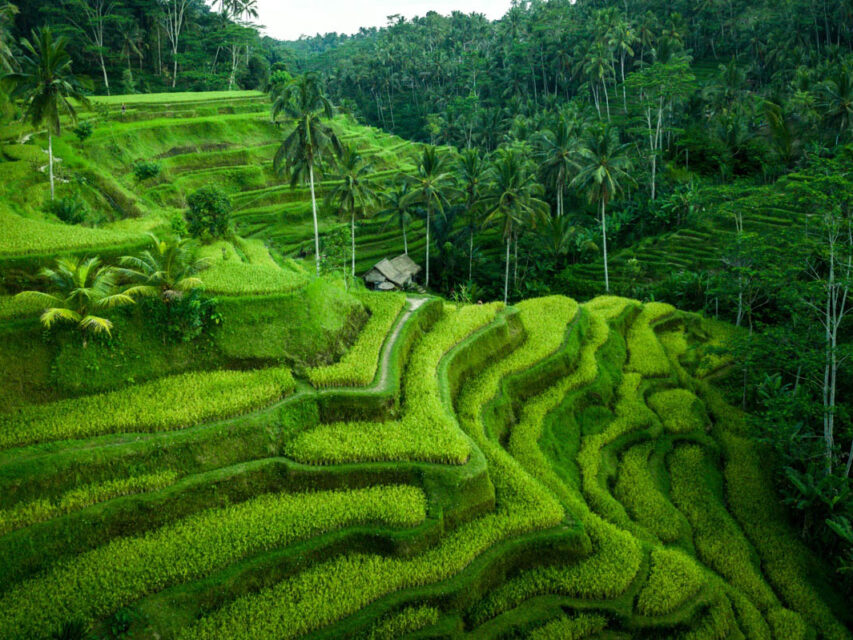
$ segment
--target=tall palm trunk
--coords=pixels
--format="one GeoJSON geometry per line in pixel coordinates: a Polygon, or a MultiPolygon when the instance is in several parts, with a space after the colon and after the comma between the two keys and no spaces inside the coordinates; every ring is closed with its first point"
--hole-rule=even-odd
{"type": "Polygon", "coordinates": [[[508,287],[509,283],[510,261],[511,234],[508,234],[506,238],[506,247],[505,270],[504,304],[506,305],[508,302],[508,287]]]}
{"type": "Polygon", "coordinates": [[[318,277],[320,274],[320,255],[318,218],[314,179],[313,163],[309,163],[309,176],[312,206],[315,246],[315,253],[316,273],[318,277]]]}
{"type": "Polygon", "coordinates": [[[105,59],[104,61],[103,53],[99,52],[99,59],[106,91],[108,96],[110,95],[110,89],[109,80],[105,64],[105,59]]]}
{"type": "Polygon", "coordinates": [[[601,219],[603,243],[604,274],[605,278],[605,288],[607,293],[610,293],[609,282],[608,259],[606,223],[606,202],[603,197],[601,200],[601,219]]]}
{"type": "Polygon", "coordinates": [[[54,162],[52,144],[52,132],[49,125],[48,127],[48,142],[49,164],[49,169],[50,191],[52,202],[55,198],[54,173],[54,169],[53,162],[54,162]]]}
{"type": "Polygon", "coordinates": [[[354,283],[356,276],[356,252],[355,229],[355,212],[354,208],[351,212],[351,247],[352,257],[351,255],[352,263],[352,278],[354,283]]]}
{"type": "Polygon", "coordinates": [[[402,231],[404,246],[404,251],[405,255],[408,255],[407,233],[406,228],[405,221],[402,226],[402,231]]]}

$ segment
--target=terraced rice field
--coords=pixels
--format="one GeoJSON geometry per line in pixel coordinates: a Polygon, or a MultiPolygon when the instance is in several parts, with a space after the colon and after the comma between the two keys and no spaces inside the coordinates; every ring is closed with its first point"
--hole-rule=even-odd
{"type": "MultiPolygon", "coordinates": [[[[206,94],[174,94],[97,98],[93,111],[82,116],[96,127],[86,143],[78,143],[68,131],[55,143],[56,149],[59,197],[73,190],[100,219],[97,228],[64,225],[44,211],[48,198],[46,142],[40,133],[30,137],[14,124],[0,130],[3,178],[0,182],[0,216],[5,232],[0,241],[0,270],[5,274],[48,262],[55,253],[94,252],[107,256],[130,252],[146,243],[143,232],[165,230],[172,218],[186,209],[186,197],[199,187],[214,184],[232,197],[236,233],[247,240],[260,240],[271,252],[279,267],[292,271],[283,259],[300,258],[314,249],[310,199],[307,187],[292,188],[273,172],[272,160],[283,133],[270,119],[269,98],[257,92],[217,92],[206,94]],[[138,183],[132,171],[134,161],[157,161],[162,168],[158,177],[138,183]],[[126,114],[121,113],[120,104],[126,104],[126,114]]],[[[343,115],[334,121],[343,142],[356,146],[373,164],[372,180],[380,186],[412,171],[421,146],[358,124],[343,115]]],[[[383,258],[403,251],[402,236],[383,218],[373,218],[360,225],[358,236],[358,268],[365,271],[383,258]]],[[[334,183],[330,169],[317,186],[321,209],[321,233],[347,226],[322,200],[334,183]]],[[[293,277],[265,274],[266,290],[291,291],[293,277]]],[[[410,251],[423,250],[423,222],[415,221],[410,230],[410,251]]],[[[236,246],[238,261],[253,264],[236,246]]],[[[221,287],[224,278],[213,278],[221,287]]]]}
{"type": "MultiPolygon", "coordinates": [[[[702,377],[728,364],[702,350],[714,337],[705,321],[662,304],[643,305],[622,298],[598,298],[582,305],[562,296],[531,300],[509,309],[501,305],[453,306],[436,299],[391,297],[366,301],[373,314],[344,362],[310,370],[294,380],[288,371],[241,372],[245,407],[229,406],[212,416],[190,411],[166,421],[99,422],[97,431],[64,430],[60,403],[21,409],[0,445],[0,638],[47,638],[75,619],[101,630],[121,628],[136,638],[188,639],[377,638],[650,638],[849,639],[841,618],[845,603],[835,602],[823,571],[784,522],[757,448],[746,438],[743,417],[702,377]]],[[[187,402],[206,393],[202,374],[193,388],[176,379],[160,379],[157,394],[133,384],[118,393],[150,399],[132,406],[180,413],[182,404],[168,401],[169,389],[183,389],[187,402]]],[[[104,394],[76,403],[80,413],[123,404],[123,398],[104,394]]]]}

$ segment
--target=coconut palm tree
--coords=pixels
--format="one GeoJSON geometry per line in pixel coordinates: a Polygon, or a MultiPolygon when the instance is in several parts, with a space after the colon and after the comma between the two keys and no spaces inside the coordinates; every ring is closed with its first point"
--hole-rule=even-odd
{"type": "Polygon", "coordinates": [[[425,286],[429,287],[430,271],[430,235],[433,212],[443,213],[448,202],[448,197],[454,185],[454,178],[449,168],[447,158],[438,154],[434,147],[425,147],[416,175],[408,177],[412,188],[406,203],[418,202],[424,205],[426,212],[426,245],[425,268],[425,286]]]}
{"type": "Polygon", "coordinates": [[[186,292],[205,286],[198,275],[210,262],[206,259],[195,259],[191,240],[175,237],[161,239],[153,234],[148,234],[152,241],[153,249],[148,249],[135,256],[125,256],[120,259],[120,267],[115,269],[115,273],[130,283],[130,288],[125,291],[129,296],[158,297],[167,304],[182,297],[186,292]]]}
{"type": "Polygon", "coordinates": [[[365,217],[367,207],[375,202],[376,194],[371,185],[369,178],[372,169],[371,165],[354,146],[348,145],[344,148],[338,163],[340,173],[333,178],[339,183],[329,194],[327,198],[328,202],[337,202],[340,213],[347,214],[350,219],[351,237],[351,253],[352,269],[351,274],[354,281],[356,274],[356,253],[355,230],[356,219],[365,217]]]}
{"type": "Polygon", "coordinates": [[[51,30],[46,27],[32,32],[31,40],[24,39],[22,43],[23,53],[19,58],[20,71],[8,74],[3,78],[14,87],[9,97],[23,99],[23,119],[28,121],[36,128],[46,126],[48,137],[49,169],[51,199],[55,199],[53,145],[53,136],[61,135],[61,114],[67,114],[76,122],[77,114],[72,98],[88,107],[88,102],[82,91],[80,80],[71,74],[72,61],[67,51],[65,38],[54,39],[51,30]]]}
{"type": "Polygon", "coordinates": [[[474,245],[474,239],[481,226],[482,220],[482,210],[481,203],[483,192],[487,179],[486,162],[478,149],[468,149],[461,153],[457,164],[460,186],[465,195],[465,225],[463,232],[468,236],[469,244],[469,259],[468,280],[471,281],[472,276],[474,245]]]}
{"type": "Polygon", "coordinates": [[[402,182],[398,188],[391,190],[383,195],[382,197],[385,208],[378,213],[378,215],[385,216],[389,216],[386,226],[392,223],[396,223],[399,227],[401,231],[403,240],[404,252],[408,256],[407,228],[414,216],[414,207],[410,200],[409,195],[410,191],[408,182],[402,182]]]}
{"type": "Polygon", "coordinates": [[[292,127],[274,157],[274,169],[289,178],[293,187],[300,181],[307,181],[310,185],[314,227],[316,274],[320,274],[319,228],[315,184],[315,169],[320,169],[325,160],[342,153],[342,145],[333,128],[322,120],[334,117],[334,111],[330,102],[323,93],[316,74],[310,73],[299,77],[282,87],[273,97],[273,119],[283,113],[292,127]]]}
{"type": "Polygon", "coordinates": [[[17,6],[4,2],[0,4],[0,70],[4,70],[9,72],[13,70],[14,60],[14,55],[11,49],[11,35],[9,27],[14,17],[18,12],[17,6]]]}
{"type": "Polygon", "coordinates": [[[537,139],[538,154],[542,163],[541,167],[546,179],[553,185],[556,194],[557,212],[557,217],[561,218],[564,214],[564,199],[566,190],[578,168],[577,157],[579,146],[578,133],[576,121],[564,115],[560,115],[554,129],[545,129],[537,139]]]}
{"type": "Polygon", "coordinates": [[[88,334],[110,333],[113,325],[109,319],[96,314],[102,311],[119,306],[133,304],[135,300],[130,293],[119,291],[117,284],[117,274],[113,268],[102,265],[99,258],[59,258],[54,268],[45,268],[39,274],[47,282],[47,291],[27,291],[20,293],[15,297],[25,301],[44,304],[45,309],[40,318],[44,327],[49,329],[59,322],[74,323],[83,335],[83,347],[87,345],[88,334]]]}
{"type": "Polygon", "coordinates": [[[853,70],[845,65],[841,65],[830,78],[821,85],[819,105],[825,116],[836,128],[836,134],[835,143],[838,144],[843,134],[853,126],[853,70]]]}
{"type": "Polygon", "coordinates": [[[510,249],[512,240],[517,231],[517,227],[527,222],[534,224],[537,219],[547,214],[548,206],[541,198],[544,194],[544,189],[536,180],[535,175],[529,163],[518,149],[502,149],[497,152],[497,156],[490,170],[491,181],[483,198],[483,203],[486,213],[486,224],[497,223],[501,225],[506,248],[504,303],[508,302],[508,293],[510,262],[510,249]]]}
{"type": "Polygon", "coordinates": [[[606,222],[606,209],[609,202],[622,191],[622,184],[635,182],[628,173],[631,167],[629,152],[630,144],[620,144],[618,130],[609,126],[597,126],[592,128],[579,152],[581,169],[570,185],[586,192],[590,203],[597,204],[600,212],[600,221],[602,233],[602,245],[604,265],[605,289],[609,292],[609,281],[606,222]]]}

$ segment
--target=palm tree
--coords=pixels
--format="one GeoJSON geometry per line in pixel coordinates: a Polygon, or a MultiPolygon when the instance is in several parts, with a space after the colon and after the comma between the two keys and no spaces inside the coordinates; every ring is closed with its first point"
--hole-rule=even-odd
{"type": "Polygon", "coordinates": [[[196,259],[193,252],[191,240],[175,237],[160,239],[153,234],[148,234],[154,246],[136,256],[125,256],[120,259],[121,268],[115,269],[116,274],[127,280],[132,286],[124,292],[129,295],[136,295],[148,297],[158,297],[167,304],[182,297],[186,292],[204,287],[203,281],[196,275],[209,265],[208,259],[196,259]]]}
{"type": "Polygon", "coordinates": [[[378,215],[385,216],[386,214],[389,218],[386,224],[397,223],[401,231],[403,240],[404,252],[408,256],[407,228],[413,217],[413,206],[410,200],[409,195],[410,191],[408,182],[402,182],[399,187],[388,192],[383,195],[384,209],[380,211],[378,215]]]}
{"type": "Polygon", "coordinates": [[[365,217],[367,206],[375,202],[376,194],[369,181],[372,166],[354,146],[348,145],[344,148],[339,161],[340,174],[333,178],[340,182],[328,196],[328,202],[337,201],[340,212],[349,214],[351,231],[351,243],[352,279],[356,278],[356,253],[355,230],[356,217],[365,217]]]}
{"type": "Polygon", "coordinates": [[[564,214],[564,198],[566,189],[571,181],[571,176],[578,170],[577,155],[579,146],[576,122],[565,115],[560,115],[557,124],[552,130],[544,130],[537,140],[539,153],[542,163],[542,169],[546,178],[554,187],[556,193],[557,209],[557,217],[561,218],[564,214]]]}
{"type": "Polygon", "coordinates": [[[3,2],[0,6],[0,69],[4,70],[9,72],[13,70],[14,60],[14,55],[11,49],[11,36],[9,27],[14,17],[18,12],[17,7],[7,2],[3,2]]]}
{"type": "Polygon", "coordinates": [[[486,163],[478,149],[469,149],[460,154],[458,162],[458,170],[461,188],[465,195],[465,227],[463,231],[468,237],[469,243],[469,258],[468,281],[472,281],[472,276],[474,245],[474,239],[481,226],[481,202],[486,181],[486,163]]]}
{"type": "Polygon", "coordinates": [[[837,146],[845,131],[853,125],[853,70],[842,64],[836,71],[832,77],[822,84],[821,91],[820,106],[825,115],[837,128],[835,141],[837,146]]]}
{"type": "Polygon", "coordinates": [[[534,173],[521,152],[516,149],[502,149],[497,152],[497,157],[490,171],[491,182],[483,199],[486,214],[486,223],[499,222],[503,228],[503,235],[506,245],[504,304],[508,302],[508,293],[511,241],[517,232],[516,227],[524,223],[526,219],[534,223],[540,217],[546,215],[549,206],[540,198],[544,193],[543,187],[536,181],[534,173]]]}
{"type": "Polygon", "coordinates": [[[333,106],[322,92],[317,74],[310,73],[299,77],[280,88],[278,94],[273,96],[274,103],[272,113],[274,119],[282,112],[291,123],[292,128],[285,138],[274,158],[274,169],[289,178],[293,187],[301,180],[307,179],[310,185],[314,228],[316,273],[320,275],[319,227],[315,186],[315,168],[320,168],[324,160],[333,154],[340,155],[343,147],[332,127],[323,122],[323,118],[332,118],[334,114],[333,106]]]}
{"type": "Polygon", "coordinates": [[[47,280],[48,291],[26,291],[18,294],[15,298],[45,305],[45,309],[40,318],[41,322],[48,330],[58,322],[74,323],[83,335],[83,346],[86,347],[88,334],[110,333],[113,325],[109,319],[94,314],[104,310],[134,303],[134,299],[130,293],[118,291],[116,280],[116,272],[110,267],[101,265],[100,258],[59,258],[54,269],[44,268],[39,275],[47,280]]]}
{"type": "Polygon", "coordinates": [[[608,126],[598,126],[591,130],[585,143],[579,152],[582,167],[570,185],[587,192],[590,203],[597,203],[600,211],[600,222],[602,231],[605,289],[609,292],[609,280],[606,223],[606,207],[613,197],[622,191],[622,182],[635,182],[627,172],[631,169],[631,161],[628,152],[630,145],[620,144],[618,131],[608,126]]]}
{"type": "Polygon", "coordinates": [[[633,45],[639,40],[628,20],[621,18],[614,24],[609,37],[609,45],[619,52],[623,93],[623,103],[624,111],[627,115],[627,101],[626,82],[625,63],[628,56],[633,57],[635,54],[633,45]]]}
{"type": "Polygon", "coordinates": [[[13,85],[12,98],[24,98],[23,119],[27,120],[36,128],[46,125],[48,136],[49,168],[51,200],[55,199],[52,138],[61,135],[61,114],[68,114],[74,122],[77,116],[71,98],[88,107],[88,101],[82,93],[79,80],[71,74],[71,59],[66,49],[66,40],[61,37],[55,40],[50,29],[46,27],[32,32],[32,40],[22,40],[23,53],[19,58],[20,72],[7,74],[4,79],[13,85]]]}
{"type": "Polygon", "coordinates": [[[417,174],[409,177],[412,187],[406,203],[419,202],[425,206],[426,212],[426,243],[425,286],[429,287],[430,271],[430,234],[433,212],[437,211],[442,214],[448,201],[448,194],[453,187],[454,179],[449,169],[446,157],[440,156],[434,147],[425,147],[419,164],[417,174]]]}

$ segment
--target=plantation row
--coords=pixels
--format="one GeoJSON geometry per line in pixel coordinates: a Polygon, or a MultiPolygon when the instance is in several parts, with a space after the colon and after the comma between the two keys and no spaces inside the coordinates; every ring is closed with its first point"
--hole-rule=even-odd
{"type": "MultiPolygon", "coordinates": [[[[527,301],[514,308],[410,300],[373,293],[364,298],[371,315],[351,350],[339,363],[306,370],[317,391],[296,382],[297,393],[186,416],[184,422],[146,421],[61,430],[49,418],[60,406],[33,407],[27,423],[0,451],[0,493],[4,493],[0,569],[11,580],[0,588],[0,635],[16,632],[45,638],[75,618],[105,630],[122,607],[132,606],[130,629],[136,637],[186,638],[399,637],[460,637],[464,635],[581,638],[597,633],[698,638],[849,638],[842,606],[827,588],[825,569],[802,548],[773,501],[757,448],[744,438],[744,419],[693,373],[718,356],[706,348],[713,325],[667,306],[603,297],[582,305],[560,296],[527,301]],[[91,436],[127,430],[145,437],[103,440],[91,436]],[[16,486],[15,477],[30,477],[27,486],[16,486]],[[221,423],[212,419],[252,411],[221,423]],[[151,519],[133,518],[143,508],[151,519]]],[[[77,420],[91,424],[104,407],[140,399],[155,417],[155,396],[147,383],[84,400],[77,420]]],[[[220,372],[233,377],[228,395],[249,392],[248,376],[294,391],[290,371],[220,372]]]]}

